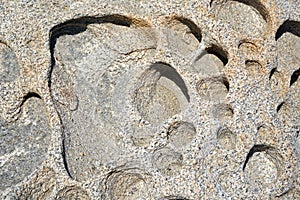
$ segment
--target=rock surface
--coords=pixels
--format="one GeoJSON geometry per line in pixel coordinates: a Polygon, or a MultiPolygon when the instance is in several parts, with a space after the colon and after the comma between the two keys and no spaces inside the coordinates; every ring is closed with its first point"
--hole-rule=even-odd
{"type": "Polygon", "coordinates": [[[57,0],[48,2],[37,0],[1,1],[0,11],[0,198],[5,199],[300,199],[300,44],[300,3],[292,0],[253,1],[239,0],[173,1],[115,1],[109,2],[100,0],[78,1],[57,0]]]}

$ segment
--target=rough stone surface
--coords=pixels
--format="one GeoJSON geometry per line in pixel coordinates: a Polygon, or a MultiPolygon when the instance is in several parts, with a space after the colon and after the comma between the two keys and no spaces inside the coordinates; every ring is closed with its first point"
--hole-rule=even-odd
{"type": "Polygon", "coordinates": [[[298,0],[252,0],[156,1],[127,1],[119,0],[110,2],[99,0],[80,1],[58,0],[50,1],[30,0],[0,1],[0,198],[5,199],[176,199],[300,199],[300,79],[300,8],[298,0]]]}

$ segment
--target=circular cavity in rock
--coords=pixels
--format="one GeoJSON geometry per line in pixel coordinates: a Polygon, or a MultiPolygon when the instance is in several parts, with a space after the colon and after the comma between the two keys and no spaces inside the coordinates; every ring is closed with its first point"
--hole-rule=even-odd
{"type": "Polygon", "coordinates": [[[14,122],[8,123],[0,119],[0,127],[1,125],[0,134],[0,157],[2,161],[1,163],[0,178],[0,191],[19,183],[33,172],[38,169],[47,156],[51,130],[49,126],[45,108],[41,99],[35,97],[31,97],[25,101],[21,109],[21,114],[18,120],[14,122]]]}
{"type": "Polygon", "coordinates": [[[234,134],[231,130],[226,127],[223,127],[219,129],[217,133],[217,139],[219,144],[224,148],[228,150],[234,149],[236,144],[236,134],[234,134]]]}
{"type": "Polygon", "coordinates": [[[66,187],[62,189],[59,191],[58,192],[55,198],[55,199],[59,200],[63,199],[68,200],[74,200],[72,199],[81,200],[89,200],[90,198],[85,190],[78,186],[66,186],[66,187]]]}
{"type": "Polygon", "coordinates": [[[278,171],[276,165],[270,160],[266,157],[265,153],[261,152],[256,152],[258,153],[254,153],[253,157],[249,161],[245,169],[248,180],[257,187],[263,187],[267,185],[275,182],[277,178],[277,175],[278,171]]]}
{"type": "Polygon", "coordinates": [[[176,123],[168,129],[168,138],[170,143],[176,148],[181,148],[187,145],[195,138],[196,134],[196,129],[192,123],[186,122],[180,122],[176,123]]]}
{"type": "Polygon", "coordinates": [[[214,78],[204,79],[199,82],[198,81],[197,88],[198,94],[204,99],[210,101],[214,103],[221,102],[225,100],[229,90],[229,83],[225,77],[218,77],[214,78]]]}
{"type": "Polygon", "coordinates": [[[163,174],[171,176],[172,175],[179,174],[180,169],[181,171],[182,162],[183,158],[181,154],[176,152],[173,150],[169,148],[164,147],[164,148],[159,149],[154,152],[152,157],[153,163],[163,174]]]}
{"type": "Polygon", "coordinates": [[[250,42],[243,41],[239,46],[238,49],[239,47],[239,51],[241,55],[242,56],[244,57],[242,58],[250,59],[258,54],[258,50],[256,45],[254,43],[250,42]]]}
{"type": "Polygon", "coordinates": [[[235,1],[227,1],[227,2],[223,4],[217,5],[217,9],[215,11],[216,17],[222,21],[225,24],[237,32],[243,35],[251,37],[257,37],[263,35],[267,28],[267,23],[264,18],[266,16],[262,16],[254,7],[235,1]]]}
{"type": "Polygon", "coordinates": [[[231,106],[227,104],[218,104],[214,106],[213,105],[212,112],[212,116],[216,119],[220,121],[227,121],[232,120],[233,116],[233,110],[231,106]]]}
{"type": "Polygon", "coordinates": [[[147,183],[144,175],[135,171],[136,170],[128,169],[124,169],[126,170],[122,170],[114,172],[108,176],[105,184],[106,188],[106,192],[109,197],[109,199],[116,200],[125,200],[146,199],[150,199],[150,194],[148,190],[148,185],[147,183]]]}
{"type": "MultiPolygon", "coordinates": [[[[178,20],[173,20],[166,26],[169,28],[164,30],[164,31],[166,35],[168,43],[168,48],[173,52],[175,52],[179,55],[185,57],[189,56],[192,52],[196,50],[199,44],[199,40],[197,39],[193,33],[193,29],[192,31],[191,28],[180,21],[178,20]]],[[[195,29],[199,29],[196,26],[195,29]]],[[[195,31],[198,32],[200,31],[195,31]]]]}
{"type": "Polygon", "coordinates": [[[205,54],[199,58],[194,62],[193,67],[199,74],[207,76],[215,76],[220,74],[220,72],[224,66],[223,63],[216,55],[212,54],[205,54]]]}
{"type": "Polygon", "coordinates": [[[262,190],[267,186],[275,183],[282,172],[282,166],[283,158],[275,148],[265,145],[254,145],[249,152],[246,158],[243,169],[244,169],[247,178],[252,187],[262,190]]]}
{"type": "Polygon", "coordinates": [[[142,117],[151,123],[156,124],[160,123],[187,108],[190,99],[187,88],[183,80],[176,70],[170,66],[166,64],[160,63],[155,63],[147,70],[142,74],[139,85],[135,92],[135,102],[138,110],[142,117]]]}
{"type": "Polygon", "coordinates": [[[17,58],[15,54],[12,50],[11,48],[10,48],[6,45],[0,42],[0,81],[6,82],[10,82],[16,80],[18,77],[20,72],[19,71],[19,67],[17,58]]]}
{"type": "Polygon", "coordinates": [[[248,73],[251,76],[249,77],[255,78],[259,78],[264,74],[264,70],[262,66],[259,62],[251,60],[247,60],[245,63],[246,69],[248,73]]]}
{"type": "Polygon", "coordinates": [[[53,190],[56,183],[55,177],[55,173],[52,168],[44,167],[36,174],[33,177],[27,184],[26,182],[23,190],[21,190],[21,193],[18,198],[22,200],[35,199],[48,199],[50,196],[53,190]]]}

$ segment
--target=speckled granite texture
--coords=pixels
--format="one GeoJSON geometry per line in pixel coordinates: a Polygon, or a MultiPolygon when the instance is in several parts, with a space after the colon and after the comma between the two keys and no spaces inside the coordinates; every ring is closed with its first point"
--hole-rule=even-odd
{"type": "Polygon", "coordinates": [[[0,1],[0,198],[5,199],[153,199],[161,200],[200,199],[300,199],[300,37],[300,4],[298,0],[214,0],[192,1],[149,1],[55,0],[51,1],[33,0],[0,1]]]}

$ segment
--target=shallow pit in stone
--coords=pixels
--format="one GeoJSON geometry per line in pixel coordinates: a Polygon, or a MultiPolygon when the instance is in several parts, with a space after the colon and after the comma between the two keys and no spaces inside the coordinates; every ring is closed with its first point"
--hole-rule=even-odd
{"type": "Polygon", "coordinates": [[[210,78],[204,79],[199,81],[196,88],[198,92],[199,95],[204,99],[211,102],[216,103],[221,102],[225,100],[227,95],[229,91],[229,83],[226,77],[212,77],[214,78],[210,78]]]}
{"type": "Polygon", "coordinates": [[[256,78],[254,79],[260,78],[264,74],[264,70],[262,66],[258,61],[252,60],[246,60],[245,63],[246,70],[249,75],[249,77],[256,78]]]}
{"type": "Polygon", "coordinates": [[[232,120],[234,114],[233,109],[230,104],[221,103],[219,104],[214,105],[211,112],[212,112],[212,116],[216,119],[222,122],[232,120]]]}
{"type": "Polygon", "coordinates": [[[168,19],[168,23],[166,25],[167,29],[164,30],[168,43],[168,49],[174,52],[180,56],[186,57],[186,58],[190,55],[197,49],[200,42],[201,42],[202,36],[200,28],[198,28],[196,24],[190,20],[186,18],[174,16],[173,16],[168,19]]]}
{"type": "Polygon", "coordinates": [[[135,103],[140,114],[144,118],[151,123],[156,124],[160,123],[169,118],[181,112],[187,108],[189,103],[190,99],[187,88],[182,78],[174,68],[169,65],[162,63],[156,63],[152,65],[145,71],[140,78],[138,87],[135,92],[135,103]]]}
{"type": "Polygon", "coordinates": [[[199,58],[194,62],[193,67],[198,73],[202,75],[213,76],[219,75],[220,72],[224,66],[223,63],[216,55],[212,54],[206,54],[202,56],[199,58]]]}
{"type": "Polygon", "coordinates": [[[233,133],[229,128],[225,127],[222,127],[218,130],[217,135],[217,139],[219,144],[224,148],[228,150],[234,149],[236,144],[236,134],[233,133]]]}
{"type": "Polygon", "coordinates": [[[260,36],[264,34],[266,30],[268,25],[267,21],[268,17],[266,10],[260,2],[256,0],[250,1],[245,1],[245,3],[242,1],[233,1],[229,0],[221,4],[215,4],[216,7],[215,12],[216,17],[235,31],[243,35],[251,37],[256,37],[260,36]]]}
{"type": "Polygon", "coordinates": [[[178,153],[172,149],[166,147],[159,149],[155,150],[152,157],[152,161],[155,167],[157,167],[160,171],[162,173],[169,176],[175,175],[179,173],[182,167],[182,162],[183,158],[181,154],[179,153],[178,153]]]}
{"type": "Polygon", "coordinates": [[[267,145],[259,144],[252,147],[247,155],[243,168],[246,177],[251,187],[260,189],[261,190],[270,185],[275,183],[280,176],[282,172],[282,166],[283,158],[275,148],[267,145]]]}
{"type": "Polygon", "coordinates": [[[66,187],[58,191],[58,193],[56,195],[55,199],[59,200],[60,199],[73,200],[71,199],[85,200],[89,200],[90,198],[85,190],[78,186],[66,186],[66,187]]]}
{"type": "Polygon", "coordinates": [[[177,148],[181,148],[191,143],[194,138],[195,138],[196,134],[196,130],[193,124],[188,122],[178,122],[171,126],[168,131],[168,136],[169,142],[177,148]]]}
{"type": "Polygon", "coordinates": [[[114,172],[108,176],[105,182],[105,187],[106,195],[107,195],[109,199],[127,200],[144,199],[148,199],[151,197],[149,192],[148,189],[148,185],[146,181],[146,177],[141,173],[140,173],[134,169],[125,169],[118,171],[114,172]]]}
{"type": "Polygon", "coordinates": [[[260,152],[253,154],[253,157],[248,163],[245,169],[246,173],[246,175],[249,181],[256,186],[260,186],[262,187],[275,182],[277,180],[277,176],[278,172],[276,165],[270,160],[266,157],[265,153],[260,152]]]}

